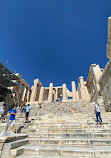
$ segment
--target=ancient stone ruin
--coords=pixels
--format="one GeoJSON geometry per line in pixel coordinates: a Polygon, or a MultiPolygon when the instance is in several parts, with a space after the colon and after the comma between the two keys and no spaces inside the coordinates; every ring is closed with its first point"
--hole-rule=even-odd
{"type": "MultiPolygon", "coordinates": [[[[87,81],[85,81],[83,76],[79,77],[78,86],[72,80],[72,91],[69,91],[66,84],[64,83],[60,86],[55,87],[53,83],[49,83],[49,87],[44,87],[39,79],[34,79],[34,84],[30,89],[30,86],[17,72],[13,77],[11,72],[6,69],[7,75],[4,71],[0,74],[4,80],[10,83],[10,87],[5,87],[3,80],[1,86],[8,95],[0,95],[1,99],[8,105],[23,105],[30,104],[32,108],[30,114],[28,123],[24,123],[25,114],[18,111],[16,118],[16,125],[14,130],[15,134],[6,136],[0,135],[0,158],[111,158],[111,96],[111,16],[108,19],[108,35],[107,56],[109,60],[104,69],[100,69],[99,65],[93,64],[90,65],[87,81]],[[103,125],[96,125],[96,117],[94,111],[94,107],[92,102],[96,102],[99,104],[103,121],[103,125]],[[41,107],[40,107],[38,103],[41,103],[41,107]],[[12,76],[12,77],[7,78],[7,76],[12,76]]],[[[0,120],[0,132],[3,132],[6,125],[7,120],[0,120]]]]}
{"type": "Polygon", "coordinates": [[[91,64],[89,71],[88,78],[87,76],[87,81],[84,81],[84,77],[83,76],[79,77],[78,84],[78,86],[76,86],[75,81],[72,81],[72,91],[69,91],[66,84],[64,82],[63,85],[55,87],[53,82],[49,84],[49,87],[46,87],[45,88],[39,79],[34,79],[34,84],[30,89],[30,85],[23,79],[22,78],[19,73],[14,74],[20,79],[15,81],[15,83],[18,85],[16,86],[11,87],[11,89],[13,92],[13,94],[9,94],[7,96],[5,99],[5,102],[10,105],[14,103],[14,100],[11,98],[13,98],[17,101],[16,102],[17,105],[19,101],[20,106],[21,105],[30,104],[35,104],[44,102],[49,103],[54,102],[58,100],[60,100],[63,102],[68,102],[86,101],[96,102],[100,103],[104,101],[107,112],[111,110],[110,105],[111,104],[110,89],[111,84],[110,79],[110,74],[111,50],[111,17],[109,17],[108,22],[108,39],[107,52],[107,56],[109,59],[109,61],[104,69],[99,67],[99,65],[93,64],[91,64]]]}

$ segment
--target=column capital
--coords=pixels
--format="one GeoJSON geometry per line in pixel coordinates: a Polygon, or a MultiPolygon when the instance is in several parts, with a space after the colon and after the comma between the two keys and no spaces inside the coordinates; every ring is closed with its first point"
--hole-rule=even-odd
{"type": "Polygon", "coordinates": [[[79,79],[84,79],[84,77],[82,76],[80,76],[79,79]]]}
{"type": "Polygon", "coordinates": [[[53,87],[53,83],[50,83],[49,87],[53,87]]]}
{"type": "Polygon", "coordinates": [[[63,85],[66,85],[66,83],[63,83],[63,85]]]}
{"type": "Polygon", "coordinates": [[[40,83],[39,82],[39,79],[34,79],[33,83],[36,84],[40,83]]]}

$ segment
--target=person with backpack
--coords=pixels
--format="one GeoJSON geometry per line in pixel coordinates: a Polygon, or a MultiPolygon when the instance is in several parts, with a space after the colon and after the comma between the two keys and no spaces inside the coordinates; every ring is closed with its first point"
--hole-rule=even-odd
{"type": "Polygon", "coordinates": [[[95,102],[94,104],[96,117],[97,121],[97,124],[96,125],[100,124],[98,123],[102,124],[102,120],[100,110],[99,104],[98,104],[95,102]]]}

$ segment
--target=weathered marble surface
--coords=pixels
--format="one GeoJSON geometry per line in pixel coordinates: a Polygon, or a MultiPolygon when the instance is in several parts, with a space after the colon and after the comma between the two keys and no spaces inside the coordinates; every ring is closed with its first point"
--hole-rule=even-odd
{"type": "Polygon", "coordinates": [[[106,111],[111,111],[111,62],[108,62],[105,68],[101,77],[99,81],[100,87],[100,91],[103,97],[103,98],[105,105],[106,111]]]}

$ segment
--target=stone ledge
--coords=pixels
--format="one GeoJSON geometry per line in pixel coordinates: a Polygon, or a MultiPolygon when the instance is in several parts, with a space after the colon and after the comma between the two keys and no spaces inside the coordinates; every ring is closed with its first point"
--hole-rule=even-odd
{"type": "Polygon", "coordinates": [[[23,139],[24,138],[28,137],[28,135],[26,134],[13,134],[15,135],[5,136],[0,136],[0,158],[2,156],[2,152],[4,149],[5,142],[6,143],[12,142],[23,139]]]}

